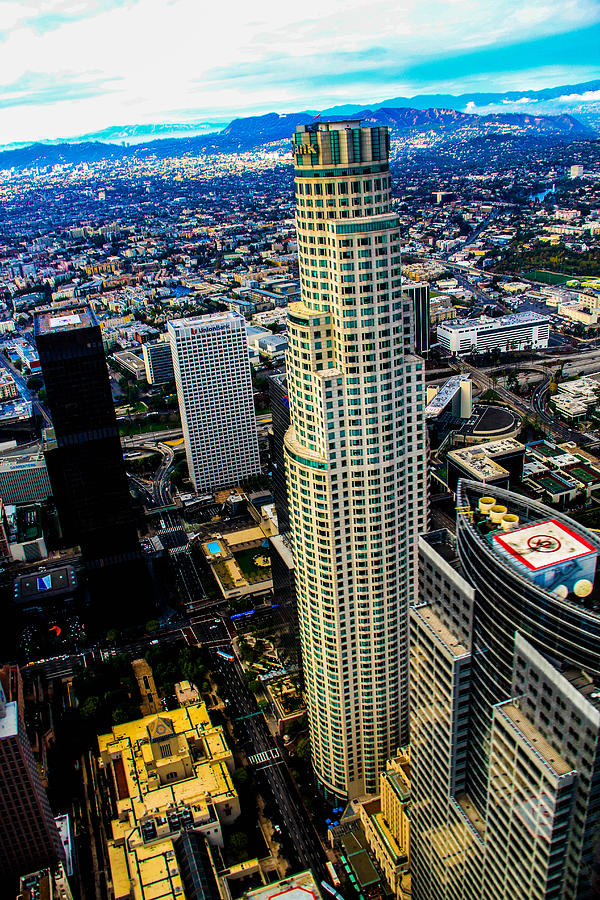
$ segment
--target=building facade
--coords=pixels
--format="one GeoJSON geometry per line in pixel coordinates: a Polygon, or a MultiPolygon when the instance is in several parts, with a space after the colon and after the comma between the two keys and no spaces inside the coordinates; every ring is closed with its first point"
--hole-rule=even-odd
{"type": "Polygon", "coordinates": [[[170,321],[168,326],[179,406],[190,478],[197,492],[232,486],[247,477],[261,473],[256,421],[244,318],[237,313],[224,312],[189,319],[170,321]]]}
{"type": "Polygon", "coordinates": [[[93,567],[122,562],[135,558],[140,553],[133,506],[127,480],[100,328],[94,313],[87,304],[77,304],[67,308],[44,308],[35,311],[34,327],[53,425],[53,433],[49,434],[45,449],[45,456],[53,494],[65,539],[73,544],[79,544],[87,564],[93,567]]]}
{"type": "Polygon", "coordinates": [[[407,675],[408,607],[416,583],[416,541],[426,519],[426,464],[423,361],[414,354],[414,318],[411,300],[402,292],[399,219],[392,213],[387,129],[349,121],[301,126],[294,136],[298,247],[302,300],[289,306],[287,380],[291,422],[285,438],[285,459],[299,617],[314,769],[325,794],[342,800],[377,791],[380,771],[408,737],[407,675]]]}
{"type": "Polygon", "coordinates": [[[415,332],[415,352],[421,355],[427,355],[430,348],[430,290],[428,282],[404,282],[402,287],[404,292],[411,300],[414,310],[415,332]]]}
{"type": "Polygon", "coordinates": [[[142,353],[145,369],[146,379],[149,385],[160,384],[174,380],[174,375],[173,362],[171,352],[171,345],[167,335],[165,340],[161,339],[142,344],[142,353]]]}
{"type": "Polygon", "coordinates": [[[285,373],[278,373],[268,377],[268,387],[272,418],[271,456],[272,466],[272,487],[277,516],[279,533],[289,533],[289,509],[285,471],[285,461],[284,440],[285,434],[290,424],[289,400],[285,373]]]}
{"type": "Polygon", "coordinates": [[[0,459],[0,498],[4,504],[13,504],[37,501],[46,501],[52,494],[52,490],[45,460],[43,455],[40,451],[13,457],[7,456],[0,459]]]}
{"type": "Polygon", "coordinates": [[[548,346],[550,322],[548,318],[533,312],[523,312],[503,316],[495,319],[485,316],[470,320],[466,319],[457,319],[439,324],[437,328],[437,340],[442,347],[453,355],[461,355],[498,349],[506,351],[528,349],[542,349],[548,346]]]}
{"type": "Polygon", "coordinates": [[[411,757],[412,771],[411,852],[413,895],[419,900],[461,900],[522,897],[531,900],[578,900],[598,896],[598,823],[600,819],[600,617],[596,571],[600,538],[561,514],[525,497],[470,481],[460,481],[457,490],[457,537],[440,530],[420,539],[421,590],[419,603],[411,610],[411,757]]]}
{"type": "Polygon", "coordinates": [[[223,830],[234,823],[240,814],[240,802],[231,777],[235,767],[234,758],[220,726],[212,726],[205,703],[195,702],[159,715],[151,715],[113,727],[111,733],[97,736],[100,753],[99,767],[112,799],[111,835],[107,847],[114,900],[127,900],[132,897],[174,899],[199,896],[192,890],[194,865],[203,867],[207,857],[201,850],[205,839],[212,847],[224,847],[223,830]],[[185,847],[185,835],[198,838],[199,847],[185,847]]]}
{"type": "Polygon", "coordinates": [[[0,683],[0,882],[3,888],[7,887],[9,877],[21,875],[43,866],[57,862],[64,857],[58,829],[54,820],[25,728],[17,700],[6,703],[3,687],[0,683]]]}

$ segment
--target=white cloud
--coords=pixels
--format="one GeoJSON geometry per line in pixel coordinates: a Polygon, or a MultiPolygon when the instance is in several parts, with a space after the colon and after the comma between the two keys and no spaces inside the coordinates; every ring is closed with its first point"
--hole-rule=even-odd
{"type": "Polygon", "coordinates": [[[343,0],[303,0],[302,4],[277,0],[232,0],[228,4],[196,0],[124,0],[109,7],[99,0],[0,0],[2,28],[7,32],[0,46],[0,102],[20,89],[24,80],[49,79],[49,83],[110,82],[107,92],[91,99],[60,100],[16,105],[1,110],[0,141],[78,133],[115,123],[180,118],[196,109],[199,116],[267,109],[289,104],[294,108],[334,103],[340,100],[373,100],[374,92],[381,97],[397,95],[403,89],[396,79],[387,86],[374,78],[384,61],[406,66],[434,57],[439,46],[458,52],[528,39],[570,30],[600,20],[599,0],[547,0],[524,7],[521,0],[343,0]],[[289,81],[278,82],[276,71],[257,84],[256,78],[226,79],[226,73],[245,65],[250,73],[259,69],[276,54],[282,56],[282,70],[322,79],[313,92],[295,90],[289,81]],[[336,54],[358,54],[356,85],[335,83],[336,54]],[[361,71],[372,77],[360,83],[361,71]]]}

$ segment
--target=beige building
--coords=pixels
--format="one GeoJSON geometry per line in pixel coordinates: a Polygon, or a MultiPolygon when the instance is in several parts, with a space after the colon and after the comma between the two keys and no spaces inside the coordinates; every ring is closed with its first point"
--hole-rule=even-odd
{"type": "Polygon", "coordinates": [[[380,797],[362,802],[359,806],[360,819],[370,849],[378,864],[390,889],[399,900],[407,900],[411,893],[411,885],[409,843],[411,791],[410,778],[410,749],[408,747],[387,763],[386,771],[380,775],[380,797]]]}
{"type": "Polygon", "coordinates": [[[408,605],[416,580],[416,540],[426,521],[426,461],[424,363],[414,352],[414,308],[402,290],[400,222],[392,210],[388,157],[389,137],[386,127],[360,127],[356,121],[300,125],[294,136],[299,271],[302,301],[289,305],[287,375],[291,424],[284,441],[299,618],[314,769],[324,792],[330,799],[345,799],[377,793],[380,775],[387,761],[408,738],[408,605]]]}
{"type": "Polygon", "coordinates": [[[13,377],[7,370],[0,370],[0,400],[6,400],[19,397],[19,390],[13,377]]]}
{"type": "Polygon", "coordinates": [[[183,888],[176,851],[176,843],[184,829],[203,834],[211,845],[223,846],[222,825],[232,824],[240,814],[239,800],[230,778],[234,769],[233,754],[227,746],[222,728],[211,724],[205,704],[198,703],[157,715],[148,716],[114,727],[111,733],[98,737],[100,753],[99,765],[109,784],[116,812],[108,845],[111,880],[115,900],[145,900],[152,897],[181,899],[183,888]]]}

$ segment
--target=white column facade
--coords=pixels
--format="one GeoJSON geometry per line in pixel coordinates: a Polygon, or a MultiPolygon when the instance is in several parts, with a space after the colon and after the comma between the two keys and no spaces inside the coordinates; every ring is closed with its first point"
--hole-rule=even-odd
{"type": "Polygon", "coordinates": [[[197,492],[214,490],[235,485],[246,477],[261,473],[245,319],[237,313],[227,312],[168,322],[168,326],[182,427],[190,477],[197,492]]]}
{"type": "Polygon", "coordinates": [[[426,521],[427,492],[424,379],[424,362],[414,355],[414,325],[411,301],[402,295],[399,221],[392,211],[386,127],[360,127],[356,121],[301,126],[294,136],[298,246],[302,301],[289,306],[287,373],[291,423],[285,439],[287,479],[296,570],[296,584],[314,768],[326,794],[342,799],[377,792],[381,770],[408,737],[408,607],[415,591],[417,538],[426,521]]]}

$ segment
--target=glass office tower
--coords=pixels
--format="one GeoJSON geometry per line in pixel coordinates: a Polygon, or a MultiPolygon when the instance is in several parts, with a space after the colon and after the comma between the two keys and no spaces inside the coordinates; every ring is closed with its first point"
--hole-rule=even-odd
{"type": "Polygon", "coordinates": [[[435,531],[420,539],[420,601],[411,611],[411,752],[412,774],[411,851],[414,896],[419,900],[497,900],[519,897],[534,900],[573,900],[597,896],[595,889],[600,816],[600,579],[596,573],[600,538],[567,517],[522,496],[469,481],[457,483],[457,535],[435,531]]]}

